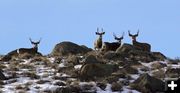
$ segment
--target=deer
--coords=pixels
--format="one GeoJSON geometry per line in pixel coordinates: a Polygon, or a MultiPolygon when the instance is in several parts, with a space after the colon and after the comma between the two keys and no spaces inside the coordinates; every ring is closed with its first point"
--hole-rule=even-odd
{"type": "Polygon", "coordinates": [[[115,33],[113,33],[114,39],[117,41],[115,42],[111,42],[113,43],[107,42],[105,42],[104,41],[103,46],[101,50],[102,51],[106,51],[104,52],[111,51],[116,51],[118,47],[119,48],[121,45],[121,41],[123,40],[124,36],[124,31],[121,37],[117,37],[115,33]]]}
{"type": "Polygon", "coordinates": [[[102,41],[103,43],[102,37],[105,33],[103,30],[103,27],[101,30],[103,31],[100,32],[99,33],[99,28],[97,28],[97,32],[94,33],[99,36],[95,42],[94,43],[94,49],[96,50],[100,50],[102,47],[102,41]]]}
{"type": "Polygon", "coordinates": [[[143,51],[145,51],[150,52],[151,50],[151,45],[147,43],[141,43],[136,40],[136,38],[137,38],[139,34],[139,29],[137,33],[137,34],[132,35],[130,32],[130,30],[128,30],[129,35],[132,39],[133,46],[134,46],[139,49],[143,51]]]}
{"type": "Polygon", "coordinates": [[[10,59],[14,56],[17,57],[18,55],[23,54],[25,53],[34,55],[37,54],[42,55],[42,54],[38,52],[38,45],[40,44],[41,40],[41,39],[38,41],[36,42],[31,40],[33,39],[29,38],[30,41],[33,46],[32,48],[20,48],[10,52],[1,59],[3,61],[7,61],[12,60],[10,59]]]}

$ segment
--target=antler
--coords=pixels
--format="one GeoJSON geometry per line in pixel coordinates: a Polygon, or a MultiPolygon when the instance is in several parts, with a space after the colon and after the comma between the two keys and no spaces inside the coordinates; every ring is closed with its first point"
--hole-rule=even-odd
{"type": "Polygon", "coordinates": [[[133,36],[130,32],[130,30],[128,30],[129,36],[133,36]]]}
{"type": "Polygon", "coordinates": [[[120,38],[117,37],[115,33],[113,33],[113,35],[116,41],[117,40],[122,40],[124,35],[124,31],[123,34],[120,38]]]}
{"type": "Polygon", "coordinates": [[[139,28],[138,31],[136,35],[134,36],[138,36],[139,34],[139,28]]]}
{"type": "Polygon", "coordinates": [[[101,33],[102,35],[105,34],[104,29],[102,27],[101,30],[102,32],[101,33]]]}
{"type": "Polygon", "coordinates": [[[99,32],[99,28],[97,26],[97,31],[95,32],[98,36],[99,32]]]}
{"type": "Polygon", "coordinates": [[[117,38],[117,37],[115,33],[113,31],[113,35],[116,40],[117,38]]]}
{"type": "Polygon", "coordinates": [[[39,44],[41,42],[42,38],[40,38],[40,40],[36,43],[39,44]]]}
{"type": "Polygon", "coordinates": [[[30,37],[29,39],[31,43],[34,43],[30,37]]]}
{"type": "Polygon", "coordinates": [[[121,38],[122,40],[124,38],[124,34],[125,34],[123,31],[121,38]]]}
{"type": "Polygon", "coordinates": [[[32,39],[30,37],[29,39],[32,44],[39,44],[40,43],[42,38],[39,38],[41,39],[37,42],[32,41],[32,39]]]}

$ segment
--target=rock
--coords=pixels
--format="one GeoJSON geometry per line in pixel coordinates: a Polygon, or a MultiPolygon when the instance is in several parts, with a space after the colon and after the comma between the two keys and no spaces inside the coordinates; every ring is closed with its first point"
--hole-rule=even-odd
{"type": "Polygon", "coordinates": [[[126,43],[124,44],[116,50],[116,53],[118,53],[122,55],[135,61],[139,61],[150,62],[155,60],[155,58],[152,54],[152,53],[145,51],[140,50],[134,46],[133,45],[127,44],[126,43]]]}
{"type": "Polygon", "coordinates": [[[130,52],[128,53],[130,58],[133,60],[136,60],[144,62],[151,62],[156,60],[154,56],[149,52],[137,50],[130,50],[132,51],[128,51],[130,52]]]}
{"type": "Polygon", "coordinates": [[[119,79],[119,77],[115,76],[109,76],[105,79],[108,83],[112,84],[113,82],[117,82],[119,79]]]}
{"type": "Polygon", "coordinates": [[[72,91],[70,87],[60,87],[50,92],[51,93],[72,93],[72,91]]]}
{"type": "Polygon", "coordinates": [[[115,53],[126,54],[130,51],[135,49],[135,47],[134,46],[130,44],[125,43],[115,51],[117,52],[115,53]]]}
{"type": "Polygon", "coordinates": [[[155,58],[157,61],[163,61],[168,58],[163,54],[159,52],[152,52],[152,54],[155,58]]]}
{"type": "Polygon", "coordinates": [[[152,72],[153,77],[155,77],[159,79],[164,79],[166,75],[164,69],[159,69],[159,70],[152,72]]]}
{"type": "Polygon", "coordinates": [[[123,67],[122,70],[124,73],[131,74],[138,74],[138,70],[131,67],[132,66],[127,65],[123,67]]]}
{"type": "Polygon", "coordinates": [[[102,88],[100,89],[105,90],[106,86],[107,86],[106,83],[102,82],[98,82],[97,85],[97,87],[102,88]]]}
{"type": "Polygon", "coordinates": [[[6,80],[7,79],[4,74],[3,75],[1,68],[0,71],[0,80],[6,80]]]}
{"type": "Polygon", "coordinates": [[[54,47],[54,48],[51,54],[51,55],[56,56],[64,56],[73,55],[80,54],[84,54],[92,50],[84,46],[83,47],[71,42],[62,42],[58,44],[54,47]]]}
{"type": "Polygon", "coordinates": [[[93,63],[100,63],[100,61],[93,55],[88,55],[85,59],[84,63],[86,64],[93,63]]]}
{"type": "Polygon", "coordinates": [[[131,84],[131,87],[137,90],[138,90],[143,93],[150,93],[163,92],[165,87],[164,88],[165,84],[163,81],[162,81],[156,78],[150,76],[150,75],[146,73],[144,74],[143,74],[136,80],[131,84]]]}
{"type": "Polygon", "coordinates": [[[80,79],[83,80],[93,80],[97,77],[102,77],[109,76],[110,75],[118,69],[118,66],[116,65],[106,64],[96,63],[94,64],[86,64],[81,67],[80,72],[80,79]]]}
{"type": "Polygon", "coordinates": [[[43,55],[39,52],[35,53],[37,52],[24,52],[19,54],[18,55],[17,50],[15,50],[10,52],[2,58],[1,61],[8,61],[19,58],[22,59],[28,59],[32,58],[36,56],[41,56],[43,55]]]}
{"type": "Polygon", "coordinates": [[[96,88],[94,84],[88,83],[83,83],[85,84],[80,84],[82,92],[80,93],[96,93],[96,88]]]}
{"type": "Polygon", "coordinates": [[[106,52],[103,56],[104,60],[105,59],[111,60],[118,61],[124,60],[124,55],[123,55],[119,53],[117,53],[113,51],[108,51],[110,52],[106,52]]]}
{"type": "Polygon", "coordinates": [[[151,64],[152,69],[160,69],[166,67],[167,67],[167,65],[159,62],[158,62],[151,64]]]}
{"type": "Polygon", "coordinates": [[[68,55],[67,62],[69,63],[73,63],[73,65],[75,65],[79,64],[79,58],[78,57],[74,55],[70,55],[69,57],[68,55]]]}
{"type": "Polygon", "coordinates": [[[122,84],[120,83],[115,82],[113,83],[112,84],[111,90],[114,92],[117,91],[121,91],[122,89],[122,84]]]}
{"type": "Polygon", "coordinates": [[[178,78],[180,75],[180,68],[167,68],[167,71],[164,73],[170,78],[178,78]]]}

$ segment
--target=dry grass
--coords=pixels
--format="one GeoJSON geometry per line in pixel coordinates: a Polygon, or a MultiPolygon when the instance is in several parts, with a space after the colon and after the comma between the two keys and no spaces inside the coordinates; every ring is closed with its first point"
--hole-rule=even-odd
{"type": "Polygon", "coordinates": [[[23,74],[25,75],[23,76],[30,77],[32,79],[39,79],[41,77],[35,74],[37,73],[33,72],[27,72],[23,74]]]}

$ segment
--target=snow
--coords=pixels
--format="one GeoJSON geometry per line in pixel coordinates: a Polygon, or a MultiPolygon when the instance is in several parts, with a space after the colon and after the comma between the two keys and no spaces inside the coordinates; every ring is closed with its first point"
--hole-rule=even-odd
{"type": "MultiPolygon", "coordinates": [[[[29,93],[37,93],[42,92],[46,90],[50,90],[52,91],[56,89],[56,88],[63,87],[61,86],[55,85],[56,82],[62,82],[66,84],[70,83],[62,80],[58,79],[57,80],[52,77],[54,76],[63,77],[68,77],[69,82],[70,80],[72,85],[74,80],[75,82],[74,84],[78,83],[80,86],[82,88],[87,85],[92,85],[93,87],[88,91],[94,90],[98,92],[96,93],[130,93],[128,92],[137,93],[141,93],[137,91],[130,89],[129,86],[123,86],[122,91],[114,92],[112,92],[111,87],[113,85],[109,84],[108,83],[104,91],[100,88],[96,86],[96,82],[81,82],[76,80],[78,79],[74,78],[69,78],[71,76],[65,73],[59,72],[58,73],[58,69],[53,68],[44,64],[44,62],[31,62],[32,59],[28,59],[30,60],[23,60],[20,64],[28,65],[32,65],[34,67],[31,69],[21,68],[17,71],[15,71],[18,76],[19,74],[19,76],[12,79],[7,80],[3,81],[5,82],[5,85],[1,85],[4,87],[0,88],[0,90],[4,93],[11,93],[20,91],[15,89],[18,85],[25,86],[29,83],[28,88],[31,89],[26,92],[29,93]],[[34,73],[38,76],[40,76],[41,77],[37,79],[33,79],[29,77],[23,76],[26,73],[31,73],[29,72],[34,73]],[[45,82],[41,84],[39,84],[36,82],[40,80],[47,80],[50,82],[45,82]]],[[[142,63],[142,64],[150,69],[151,70],[147,72],[151,75],[152,73],[153,72],[158,70],[152,70],[151,67],[152,69],[151,65],[157,62],[163,63],[172,68],[180,68],[180,63],[178,64],[167,64],[167,61],[153,61],[155,62],[146,63],[142,63]]],[[[142,71],[138,67],[138,74],[131,74],[129,75],[133,78],[131,80],[127,80],[131,82],[132,82],[139,78],[140,74],[146,73],[142,71]]],[[[7,77],[12,71],[8,71],[9,65],[11,63],[6,62],[2,62],[7,68],[2,69],[5,71],[3,72],[7,77]]],[[[61,68],[66,67],[67,63],[65,60],[66,59],[62,59],[60,64],[57,66],[61,68]]],[[[82,64],[77,64],[79,65],[75,65],[74,68],[76,70],[80,70],[80,69],[82,66],[82,64]]],[[[55,60],[55,58],[51,58],[48,58],[52,64],[55,60]]],[[[119,81],[123,81],[128,79],[127,78],[119,78],[119,81]]],[[[168,67],[164,67],[163,70],[166,70],[167,68],[168,67]]]]}
{"type": "Polygon", "coordinates": [[[83,66],[81,65],[76,65],[73,67],[77,70],[78,70],[83,66]]]}

